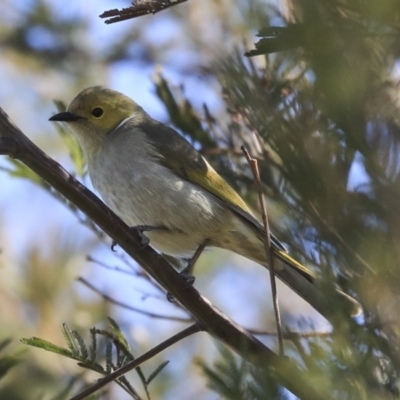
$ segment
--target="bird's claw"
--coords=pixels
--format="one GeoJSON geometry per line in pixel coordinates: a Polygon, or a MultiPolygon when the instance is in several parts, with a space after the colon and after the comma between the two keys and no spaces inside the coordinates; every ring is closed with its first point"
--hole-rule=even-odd
{"type": "MultiPolygon", "coordinates": [[[[131,230],[137,232],[140,237],[142,247],[138,250],[142,250],[150,244],[150,239],[143,232],[150,231],[160,230],[164,230],[168,229],[162,226],[141,225],[139,225],[131,227],[131,230]]],[[[115,248],[117,246],[117,242],[113,240],[111,245],[111,249],[114,253],[116,251],[115,248]]]]}
{"type": "Polygon", "coordinates": [[[193,286],[194,282],[195,282],[195,278],[194,276],[187,273],[185,272],[187,271],[183,271],[182,270],[181,275],[185,280],[186,282],[186,286],[184,286],[184,289],[188,288],[192,286],[193,286]]]}
{"type": "MultiPolygon", "coordinates": [[[[195,277],[189,274],[184,270],[179,274],[184,278],[184,279],[186,283],[182,288],[184,290],[190,288],[188,287],[192,287],[195,281],[195,277]]],[[[168,301],[172,303],[176,303],[176,300],[174,296],[169,292],[168,291],[166,297],[168,301]]]]}
{"type": "Polygon", "coordinates": [[[140,237],[142,247],[139,249],[141,250],[148,246],[150,242],[150,240],[144,233],[145,229],[142,228],[142,226],[134,226],[136,227],[132,227],[131,229],[137,232],[140,237]]]}

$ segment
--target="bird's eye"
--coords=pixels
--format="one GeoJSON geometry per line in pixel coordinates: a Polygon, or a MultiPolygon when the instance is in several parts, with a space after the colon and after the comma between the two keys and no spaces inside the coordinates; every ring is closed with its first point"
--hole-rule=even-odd
{"type": "Polygon", "coordinates": [[[92,110],[92,115],[96,118],[100,118],[103,114],[104,112],[102,108],[98,107],[97,107],[92,110]]]}

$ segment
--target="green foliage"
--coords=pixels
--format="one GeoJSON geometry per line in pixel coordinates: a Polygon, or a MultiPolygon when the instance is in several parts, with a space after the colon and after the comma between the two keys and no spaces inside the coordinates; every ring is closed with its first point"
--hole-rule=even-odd
{"type": "MultiPolygon", "coordinates": [[[[59,346],[43,339],[35,337],[29,338],[22,338],[21,342],[29,346],[35,347],[52,352],[64,357],[78,361],[78,365],[83,368],[91,370],[105,376],[122,367],[131,361],[135,358],[132,352],[125,336],[116,321],[109,317],[109,330],[99,329],[94,327],[89,330],[90,338],[89,346],[87,345],[81,334],[75,330],[71,330],[66,324],[62,324],[62,332],[68,348],[59,346]],[[101,338],[106,338],[105,343],[98,344],[101,338]]],[[[139,366],[135,369],[142,383],[148,399],[150,399],[148,388],[150,384],[160,372],[164,369],[168,362],[164,362],[146,377],[139,366]]],[[[124,389],[133,399],[141,399],[125,375],[116,380],[116,383],[124,389]]],[[[74,382],[71,382],[56,398],[63,399],[65,395],[69,392],[74,382]]]]}
{"type": "MultiPolygon", "coordinates": [[[[332,382],[337,386],[338,398],[390,398],[398,396],[399,377],[398,324],[390,322],[395,314],[399,287],[398,217],[400,208],[399,175],[399,106],[396,98],[397,82],[387,71],[392,71],[397,51],[392,47],[399,33],[385,29],[386,20],[371,21],[372,15],[365,20],[360,4],[306,1],[293,3],[303,11],[295,15],[299,24],[281,28],[265,27],[259,34],[267,38],[257,50],[266,53],[294,48],[293,51],[265,57],[266,68],[261,70],[253,60],[245,61],[240,55],[228,57],[217,66],[227,108],[236,121],[241,121],[240,129],[225,131],[224,151],[215,156],[213,165],[220,171],[227,152],[241,176],[246,176],[248,167],[237,157],[235,144],[246,136],[249,148],[258,149],[247,137],[254,132],[261,140],[261,149],[252,151],[264,159],[260,162],[265,191],[269,196],[269,208],[272,200],[279,202],[282,212],[278,215],[281,232],[278,236],[285,238],[298,258],[315,265],[321,277],[321,287],[337,316],[332,339],[293,341],[295,357],[318,384],[330,391],[332,382]],[[360,299],[364,306],[364,319],[355,323],[340,311],[340,306],[330,294],[337,284],[360,299]],[[355,165],[365,170],[358,175],[368,182],[351,188],[352,171],[355,165]]],[[[240,383],[238,369],[228,372],[233,383],[240,383]]],[[[222,373],[214,372],[210,379],[217,385],[222,373]]],[[[218,392],[225,395],[224,388],[237,386],[222,382],[218,392]]],[[[243,191],[247,181],[235,177],[243,191]]],[[[207,154],[206,144],[202,150],[207,154]]]]}
{"type": "Polygon", "coordinates": [[[287,397],[282,389],[275,381],[270,371],[258,369],[238,357],[227,348],[219,346],[220,358],[214,364],[213,368],[209,367],[209,362],[204,360],[198,360],[197,363],[201,369],[207,380],[209,387],[216,392],[221,395],[221,398],[229,400],[262,400],[266,399],[277,400],[285,400],[287,397]]]}
{"type": "Polygon", "coordinates": [[[179,89],[173,90],[161,73],[158,73],[155,80],[155,92],[166,108],[172,123],[179,129],[193,140],[201,143],[204,148],[211,148],[215,147],[216,143],[209,134],[203,127],[202,122],[200,117],[192,105],[189,99],[185,98],[179,89]]]}

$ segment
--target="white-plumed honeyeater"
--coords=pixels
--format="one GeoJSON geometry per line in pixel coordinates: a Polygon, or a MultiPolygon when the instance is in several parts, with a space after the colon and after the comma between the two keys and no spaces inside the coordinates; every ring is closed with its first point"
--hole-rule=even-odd
{"type": "MultiPolygon", "coordinates": [[[[50,120],[66,122],[79,142],[85,154],[92,183],[107,205],[130,226],[144,226],[148,228],[145,234],[150,240],[150,245],[161,252],[172,256],[190,258],[200,246],[204,245],[227,249],[267,267],[268,263],[264,244],[266,231],[237,192],[218,174],[198,151],[173,129],[151,118],[141,107],[128,97],[116,91],[98,86],[85,89],[76,96],[66,111],[53,116],[50,120]]],[[[290,257],[281,243],[271,234],[271,243],[275,260],[276,275],[323,315],[328,316],[332,302],[328,302],[315,284],[315,276],[309,269],[290,257]]],[[[359,311],[359,303],[342,292],[337,292],[350,303],[352,315],[359,311]]]]}

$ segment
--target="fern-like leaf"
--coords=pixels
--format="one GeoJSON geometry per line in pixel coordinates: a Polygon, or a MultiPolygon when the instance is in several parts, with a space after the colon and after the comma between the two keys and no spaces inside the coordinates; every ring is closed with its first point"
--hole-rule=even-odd
{"type": "Polygon", "coordinates": [[[97,342],[97,337],[96,328],[94,327],[90,329],[90,337],[89,354],[89,358],[91,362],[94,362],[96,360],[97,342]]]}
{"type": "Polygon", "coordinates": [[[73,336],[71,331],[68,326],[64,323],[62,325],[62,329],[63,335],[71,352],[75,355],[79,355],[79,350],[76,343],[75,339],[73,336]]]}
{"type": "Polygon", "coordinates": [[[79,352],[83,359],[87,360],[89,357],[88,350],[86,345],[82,337],[76,330],[72,330],[71,333],[72,335],[75,339],[79,347],[79,352]]]}
{"type": "Polygon", "coordinates": [[[105,358],[106,366],[106,373],[109,374],[112,372],[112,343],[110,342],[109,341],[106,345],[106,360],[105,358]]]}
{"type": "Polygon", "coordinates": [[[149,385],[154,378],[169,364],[169,361],[165,361],[159,365],[149,376],[146,381],[147,385],[149,385]]]}
{"type": "Polygon", "coordinates": [[[35,347],[58,354],[74,359],[80,359],[78,358],[77,357],[77,353],[65,348],[59,346],[45,340],[35,337],[31,337],[33,338],[22,338],[20,341],[25,344],[31,346],[35,347]]]}

